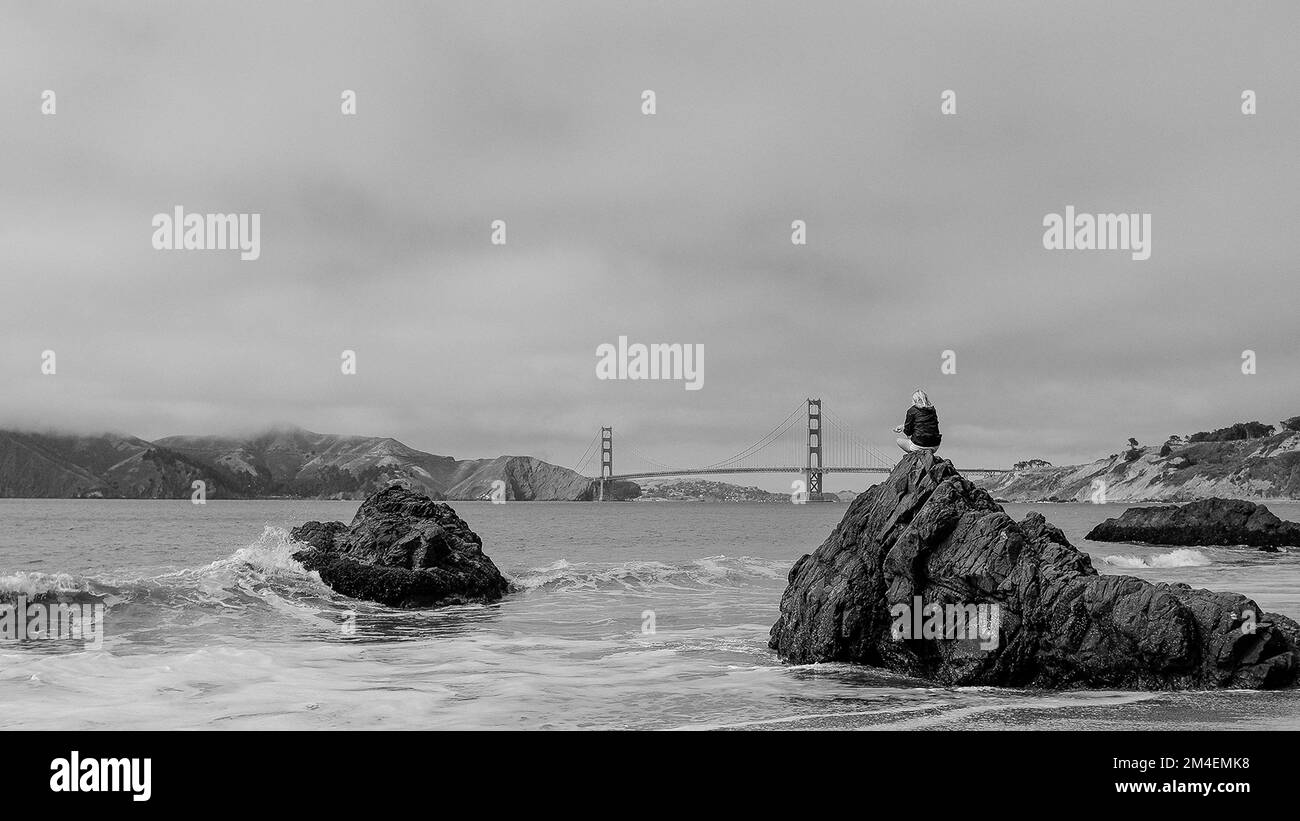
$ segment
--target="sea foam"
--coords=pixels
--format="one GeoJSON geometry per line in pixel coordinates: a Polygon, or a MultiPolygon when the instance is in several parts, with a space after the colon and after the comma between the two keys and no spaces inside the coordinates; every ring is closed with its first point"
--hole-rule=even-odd
{"type": "Polygon", "coordinates": [[[680,590],[744,586],[752,583],[783,579],[789,570],[789,562],[745,556],[735,557],[716,555],[679,564],[651,561],[635,561],[612,565],[585,562],[571,563],[563,559],[546,566],[534,568],[511,577],[512,584],[520,590],[629,590],[633,591],[680,590]]]}
{"type": "Polygon", "coordinates": [[[1186,548],[1179,548],[1168,553],[1158,554],[1148,557],[1141,557],[1133,555],[1110,555],[1103,558],[1104,562],[1113,566],[1127,568],[1166,568],[1200,566],[1206,566],[1213,563],[1211,559],[1199,551],[1186,548]]]}

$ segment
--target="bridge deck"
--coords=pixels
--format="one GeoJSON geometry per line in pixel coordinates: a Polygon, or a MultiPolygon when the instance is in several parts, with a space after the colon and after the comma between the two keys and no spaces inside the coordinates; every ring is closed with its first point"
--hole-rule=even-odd
{"type": "MultiPolygon", "coordinates": [[[[663,477],[755,473],[779,474],[784,473],[802,474],[808,469],[804,467],[732,467],[711,469],[689,469],[670,471],[655,471],[613,475],[606,480],[628,480],[663,477]]],[[[820,473],[874,473],[889,474],[894,469],[890,467],[823,467],[820,473]]],[[[963,475],[974,474],[988,475],[1009,472],[1004,469],[971,468],[959,470],[963,475]]],[[[601,477],[591,477],[593,481],[599,481],[601,477]]]]}

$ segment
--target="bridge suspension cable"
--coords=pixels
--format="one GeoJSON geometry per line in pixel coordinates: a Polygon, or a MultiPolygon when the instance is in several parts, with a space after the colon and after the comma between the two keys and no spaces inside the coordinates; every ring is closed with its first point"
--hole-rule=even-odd
{"type": "Polygon", "coordinates": [[[829,467],[892,467],[893,463],[888,457],[861,437],[845,422],[832,414],[829,410],[823,409],[822,414],[827,421],[830,434],[828,457],[825,464],[829,467]]]}
{"type": "Polygon", "coordinates": [[[728,458],[702,468],[708,470],[717,470],[727,467],[736,467],[742,461],[756,454],[777,441],[789,430],[793,429],[793,425],[805,407],[801,403],[780,423],[759,440],[748,447],[728,458]]]}
{"type": "Polygon", "coordinates": [[[671,467],[646,455],[635,448],[622,444],[622,448],[631,452],[634,456],[639,458],[645,462],[666,471],[672,470],[671,467]]]}
{"type": "Polygon", "coordinates": [[[576,463],[574,468],[577,473],[585,475],[587,465],[593,457],[596,452],[596,448],[600,438],[600,433],[598,432],[589,443],[583,454],[576,463]]]}

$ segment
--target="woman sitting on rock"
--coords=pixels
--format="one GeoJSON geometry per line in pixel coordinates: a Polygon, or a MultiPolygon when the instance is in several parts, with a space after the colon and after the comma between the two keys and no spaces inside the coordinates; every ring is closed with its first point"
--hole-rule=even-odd
{"type": "Polygon", "coordinates": [[[917,389],[912,396],[912,406],[908,408],[904,424],[894,428],[894,432],[905,434],[906,438],[899,437],[896,441],[899,447],[906,452],[937,449],[941,441],[936,410],[924,390],[917,389]]]}

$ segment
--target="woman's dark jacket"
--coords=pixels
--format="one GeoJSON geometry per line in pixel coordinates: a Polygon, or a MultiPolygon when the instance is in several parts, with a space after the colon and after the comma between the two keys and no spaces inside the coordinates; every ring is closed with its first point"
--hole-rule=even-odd
{"type": "Polygon", "coordinates": [[[941,442],[936,410],[932,407],[921,408],[913,406],[908,409],[903,431],[915,445],[926,447],[938,447],[941,442]]]}

